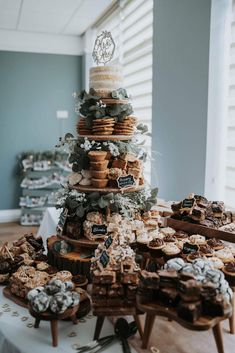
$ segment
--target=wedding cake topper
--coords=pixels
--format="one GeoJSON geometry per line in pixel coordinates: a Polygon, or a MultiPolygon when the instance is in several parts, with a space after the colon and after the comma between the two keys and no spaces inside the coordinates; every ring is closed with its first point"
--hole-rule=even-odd
{"type": "Polygon", "coordinates": [[[102,31],[100,35],[98,35],[95,41],[95,43],[92,55],[93,59],[96,63],[97,65],[102,64],[106,65],[105,64],[109,62],[113,57],[115,49],[115,43],[112,37],[111,32],[106,31],[102,31]]]}

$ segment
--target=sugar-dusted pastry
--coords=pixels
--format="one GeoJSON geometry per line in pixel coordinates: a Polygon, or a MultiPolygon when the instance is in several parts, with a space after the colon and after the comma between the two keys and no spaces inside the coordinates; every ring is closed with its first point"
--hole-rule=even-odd
{"type": "Polygon", "coordinates": [[[169,235],[173,235],[177,232],[172,228],[170,227],[166,227],[164,228],[160,228],[160,233],[164,234],[165,236],[169,235]]]}
{"type": "Polygon", "coordinates": [[[219,250],[215,252],[215,256],[222,260],[224,262],[222,263],[226,263],[229,262],[234,261],[234,257],[232,253],[229,249],[221,249],[223,250],[219,250]]]}
{"type": "Polygon", "coordinates": [[[223,261],[219,258],[215,256],[211,256],[209,260],[212,265],[214,269],[219,269],[219,270],[223,269],[224,265],[223,261]]]}
{"type": "Polygon", "coordinates": [[[198,234],[194,234],[189,237],[189,241],[192,245],[193,244],[201,245],[206,243],[206,240],[204,236],[198,234]]]}
{"type": "Polygon", "coordinates": [[[181,252],[181,251],[178,246],[173,243],[169,243],[167,244],[166,244],[162,250],[163,254],[168,258],[174,257],[178,256],[181,252]]]}

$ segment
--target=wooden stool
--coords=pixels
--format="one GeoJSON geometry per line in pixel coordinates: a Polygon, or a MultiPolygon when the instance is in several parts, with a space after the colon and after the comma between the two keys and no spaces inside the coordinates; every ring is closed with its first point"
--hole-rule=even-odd
{"type": "Polygon", "coordinates": [[[61,314],[54,314],[50,312],[47,311],[42,313],[37,313],[33,310],[31,306],[29,306],[29,311],[31,315],[35,318],[35,321],[34,328],[39,328],[40,321],[42,320],[46,321],[50,321],[51,330],[52,342],[52,346],[57,348],[58,344],[58,321],[61,320],[65,319],[70,317],[73,323],[73,324],[77,324],[77,319],[76,314],[78,310],[79,305],[78,305],[68,309],[63,313],[61,314]]]}
{"type": "Polygon", "coordinates": [[[231,287],[231,288],[233,292],[232,307],[232,315],[229,319],[230,333],[233,334],[235,333],[235,287],[231,287]]]}
{"type": "Polygon", "coordinates": [[[214,337],[217,347],[218,353],[224,353],[222,334],[220,326],[220,321],[227,319],[231,315],[232,309],[231,305],[229,304],[223,317],[205,317],[201,316],[196,322],[192,323],[186,321],[178,317],[176,309],[170,307],[166,307],[160,304],[155,303],[147,304],[141,304],[139,297],[137,295],[137,305],[138,309],[146,313],[144,332],[142,343],[142,348],[145,349],[147,348],[149,340],[152,330],[155,318],[156,315],[165,317],[169,319],[173,320],[177,322],[182,326],[190,330],[201,331],[211,329],[213,330],[214,337]]]}
{"type": "Polygon", "coordinates": [[[141,339],[143,338],[143,332],[141,324],[139,319],[139,315],[144,313],[141,313],[143,312],[137,310],[135,307],[131,308],[126,307],[118,308],[120,307],[105,308],[107,307],[103,308],[99,307],[101,308],[94,308],[93,310],[93,314],[98,317],[97,318],[94,336],[94,340],[97,340],[99,337],[103,326],[104,320],[106,316],[133,316],[134,320],[136,323],[141,339]]]}

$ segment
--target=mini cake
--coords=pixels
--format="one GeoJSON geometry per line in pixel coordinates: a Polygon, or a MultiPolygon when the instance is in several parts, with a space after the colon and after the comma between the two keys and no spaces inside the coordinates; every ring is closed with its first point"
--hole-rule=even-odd
{"type": "Polygon", "coordinates": [[[156,238],[149,242],[148,246],[151,256],[156,257],[162,256],[162,251],[160,251],[164,248],[165,244],[162,238],[156,238]]]}
{"type": "Polygon", "coordinates": [[[185,232],[180,230],[177,230],[174,235],[177,239],[187,239],[188,237],[188,233],[185,232]]]}
{"type": "Polygon", "coordinates": [[[223,268],[223,273],[225,274],[225,278],[226,278],[230,285],[231,286],[235,286],[235,261],[231,262],[226,263],[224,267],[223,268]]]}
{"type": "Polygon", "coordinates": [[[169,259],[180,255],[181,251],[178,246],[173,243],[169,243],[167,244],[166,244],[162,250],[162,251],[164,255],[165,258],[166,256],[166,259],[169,259]]]}
{"type": "Polygon", "coordinates": [[[218,269],[221,270],[224,266],[224,264],[222,260],[215,256],[211,256],[209,260],[212,265],[214,269],[218,269]]]}
{"type": "Polygon", "coordinates": [[[211,249],[211,245],[210,247],[208,243],[204,245],[200,245],[199,250],[203,256],[205,256],[209,257],[214,255],[214,251],[212,247],[211,249]]]}
{"type": "Polygon", "coordinates": [[[107,168],[109,161],[107,160],[101,160],[103,161],[95,162],[90,162],[91,170],[101,171],[105,171],[107,168]]]}
{"type": "Polygon", "coordinates": [[[88,154],[89,157],[91,161],[95,162],[102,161],[106,159],[107,153],[106,151],[90,151],[88,154]]]}
{"type": "Polygon", "coordinates": [[[212,248],[215,250],[220,250],[224,248],[225,246],[222,240],[214,238],[211,238],[207,240],[207,244],[212,248]]]}
{"type": "Polygon", "coordinates": [[[189,238],[189,242],[192,244],[202,245],[206,243],[206,240],[204,236],[197,234],[193,234],[195,235],[191,235],[189,238]]]}
{"type": "Polygon", "coordinates": [[[229,250],[225,249],[221,249],[223,250],[219,250],[215,252],[215,256],[216,256],[223,261],[223,263],[233,262],[234,261],[234,257],[230,250],[228,249],[229,250]]]}
{"type": "Polygon", "coordinates": [[[161,228],[160,231],[160,233],[162,233],[166,236],[170,235],[174,235],[176,232],[173,228],[169,227],[164,227],[166,228],[161,228]]]}

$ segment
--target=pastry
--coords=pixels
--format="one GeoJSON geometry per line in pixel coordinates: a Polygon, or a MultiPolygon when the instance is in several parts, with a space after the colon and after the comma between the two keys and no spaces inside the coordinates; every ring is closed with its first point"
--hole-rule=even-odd
{"type": "Polygon", "coordinates": [[[178,286],[179,291],[181,299],[187,302],[191,302],[198,301],[200,298],[201,288],[201,284],[199,283],[194,279],[190,279],[190,280],[183,281],[179,281],[178,286]]]}
{"type": "Polygon", "coordinates": [[[229,262],[225,264],[223,268],[223,272],[225,275],[226,280],[229,282],[230,286],[235,286],[235,261],[231,261],[233,262],[229,262]]]}
{"type": "Polygon", "coordinates": [[[193,234],[195,235],[191,235],[189,238],[189,242],[192,244],[202,245],[206,243],[206,240],[204,236],[197,234],[193,234]]]}
{"type": "Polygon", "coordinates": [[[174,235],[176,232],[173,228],[169,227],[164,227],[166,228],[161,228],[160,231],[160,233],[164,234],[165,236],[170,235],[174,235]]]}
{"type": "Polygon", "coordinates": [[[224,266],[224,264],[222,260],[215,256],[211,256],[209,260],[212,265],[212,266],[214,269],[218,269],[221,270],[224,266]]]}
{"type": "Polygon", "coordinates": [[[109,179],[98,179],[92,178],[91,181],[92,186],[98,188],[105,188],[107,186],[109,179]]]}
{"type": "Polygon", "coordinates": [[[102,171],[106,170],[109,162],[108,160],[102,160],[104,161],[94,162],[90,162],[91,169],[93,170],[102,171]]]}
{"type": "Polygon", "coordinates": [[[201,315],[202,309],[201,301],[191,302],[185,302],[181,301],[178,306],[177,309],[177,313],[179,317],[186,321],[193,323],[198,320],[201,315]]]}
{"type": "Polygon", "coordinates": [[[180,256],[178,255],[182,252],[181,251],[178,246],[173,243],[167,243],[162,250],[163,253],[166,258],[168,259],[170,258],[180,256]]]}
{"type": "Polygon", "coordinates": [[[177,239],[187,239],[188,237],[188,233],[185,232],[180,230],[177,230],[174,235],[177,239]]]}
{"type": "Polygon", "coordinates": [[[203,256],[205,256],[209,257],[214,255],[214,251],[212,247],[210,246],[208,242],[206,243],[208,244],[202,245],[199,246],[199,250],[203,256]]]}
{"type": "Polygon", "coordinates": [[[234,257],[230,250],[228,249],[229,250],[225,249],[221,249],[223,250],[219,250],[215,252],[215,256],[222,260],[224,264],[225,263],[234,261],[234,257]]]}
{"type": "Polygon", "coordinates": [[[215,250],[220,250],[224,248],[225,246],[222,240],[215,238],[211,238],[207,240],[207,244],[212,248],[215,250]]]}
{"type": "Polygon", "coordinates": [[[107,169],[103,171],[91,170],[91,177],[95,179],[106,179],[107,176],[109,172],[109,169],[107,169]]]}
{"type": "Polygon", "coordinates": [[[95,162],[102,161],[106,159],[107,153],[106,151],[90,151],[88,154],[89,157],[91,161],[95,162]]]}

